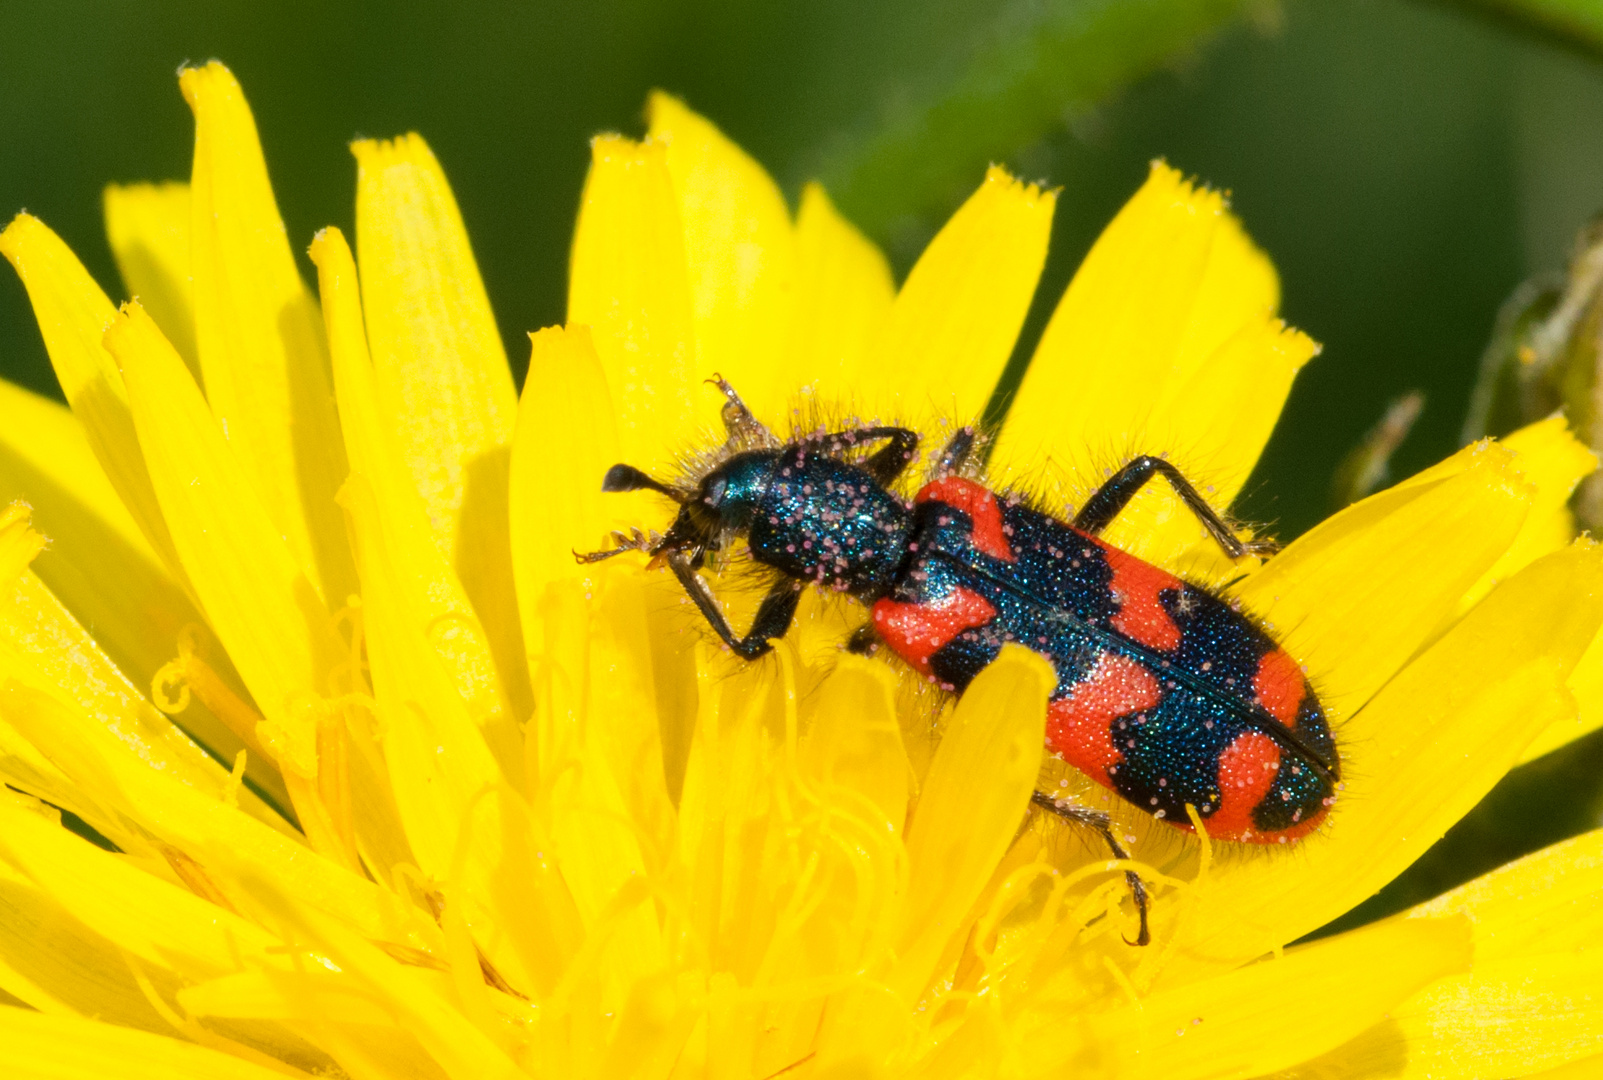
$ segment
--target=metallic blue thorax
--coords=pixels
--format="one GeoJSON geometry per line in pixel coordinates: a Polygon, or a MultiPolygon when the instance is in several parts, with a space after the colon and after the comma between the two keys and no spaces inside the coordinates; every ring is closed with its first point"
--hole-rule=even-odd
{"type": "Polygon", "coordinates": [[[750,518],[748,540],[750,550],[755,559],[788,575],[871,600],[887,591],[905,553],[913,516],[906,504],[877,482],[864,468],[797,444],[776,455],[750,518]]]}

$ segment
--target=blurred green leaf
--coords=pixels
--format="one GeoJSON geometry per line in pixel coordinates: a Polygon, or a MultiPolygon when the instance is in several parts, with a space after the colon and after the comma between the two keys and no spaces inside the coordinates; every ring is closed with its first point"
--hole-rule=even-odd
{"type": "Polygon", "coordinates": [[[1598,0],[1461,0],[1462,5],[1502,21],[1513,23],[1523,30],[1554,39],[1594,55],[1603,54],[1603,3],[1598,0]]]}
{"type": "Polygon", "coordinates": [[[1243,12],[1275,10],[1257,0],[1032,0],[1009,9],[952,79],[882,108],[877,127],[843,143],[826,161],[823,173],[827,185],[849,215],[872,233],[882,233],[902,216],[950,205],[971,184],[988,160],[1005,160],[1111,94],[1193,48],[1243,12]]]}

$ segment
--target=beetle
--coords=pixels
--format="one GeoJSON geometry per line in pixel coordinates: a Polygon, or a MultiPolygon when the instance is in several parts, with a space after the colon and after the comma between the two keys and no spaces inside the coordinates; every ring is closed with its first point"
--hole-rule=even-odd
{"type": "MultiPolygon", "coordinates": [[[[1242,541],[1179,469],[1159,456],[1139,455],[1114,472],[1066,522],[1032,506],[1016,494],[993,491],[971,477],[976,430],[962,428],[937,458],[928,480],[908,502],[891,487],[916,455],[920,436],[903,426],[865,426],[778,439],[755,419],[729,384],[715,375],[730,439],[719,456],[680,486],[670,486],[625,463],[613,466],[603,480],[604,491],[656,490],[680,505],[666,532],[615,534],[616,548],[575,556],[588,563],[637,549],[670,568],[705,619],[733,653],[750,660],[765,654],[791,625],[804,587],[841,591],[870,606],[870,617],[848,646],[869,653],[882,644],[943,689],[959,695],[1007,642],[1020,643],[1050,660],[1059,678],[1047,704],[1046,749],[1156,818],[1189,830],[1191,806],[1212,838],[1257,844],[1290,843],[1318,827],[1334,800],[1341,765],[1325,712],[1299,665],[1262,627],[1222,598],[1098,538],[1148,480],[1161,476],[1231,559],[1274,550],[1266,541],[1242,541]],[[710,553],[723,552],[743,538],[753,560],[775,573],[747,634],[734,631],[701,571],[710,553]]],[[[1111,831],[1108,814],[1036,791],[1032,802],[1066,820],[1098,830],[1116,858],[1128,857],[1111,831]]],[[[1142,920],[1138,945],[1148,940],[1145,890],[1137,874],[1128,875],[1142,920]]]]}

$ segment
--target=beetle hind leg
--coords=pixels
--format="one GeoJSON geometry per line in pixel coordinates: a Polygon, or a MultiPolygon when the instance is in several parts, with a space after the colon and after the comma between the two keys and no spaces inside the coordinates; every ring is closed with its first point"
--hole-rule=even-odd
{"type": "MultiPolygon", "coordinates": [[[[1107,845],[1116,860],[1126,860],[1130,858],[1112,832],[1110,819],[1108,813],[1065,800],[1056,799],[1044,792],[1037,790],[1032,793],[1031,803],[1069,823],[1096,831],[1107,845]]],[[[1126,870],[1125,878],[1139,916],[1139,930],[1135,940],[1123,939],[1131,946],[1145,946],[1150,943],[1149,920],[1149,896],[1144,882],[1137,872],[1126,870]]]]}
{"type": "Polygon", "coordinates": [[[1079,510],[1072,523],[1075,528],[1093,535],[1101,533],[1128,504],[1149,479],[1155,476],[1165,477],[1176,494],[1225,554],[1232,560],[1248,555],[1272,555],[1279,549],[1273,540],[1264,538],[1244,540],[1237,536],[1230,526],[1188,479],[1170,462],[1154,455],[1143,455],[1128,462],[1097,489],[1079,510]]]}

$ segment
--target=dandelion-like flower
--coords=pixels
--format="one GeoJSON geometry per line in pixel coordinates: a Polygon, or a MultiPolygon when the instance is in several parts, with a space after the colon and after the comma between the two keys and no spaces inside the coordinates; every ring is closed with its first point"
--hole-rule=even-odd
{"type": "MultiPolygon", "coordinates": [[[[809,595],[799,627],[764,661],[740,665],[714,645],[671,579],[626,558],[575,565],[608,530],[662,523],[660,496],[600,494],[603,472],[620,459],[662,471],[714,441],[720,399],[700,384],[719,371],[779,430],[793,413],[897,417],[927,432],[977,416],[1013,347],[1045,255],[1054,196],[993,169],[897,289],[882,257],[810,186],[794,218],[765,172],[698,115],[658,95],[647,140],[598,137],[574,242],[568,326],[537,332],[520,401],[450,188],[420,137],[357,144],[357,253],[331,228],[312,242],[319,299],[300,280],[241,90],[215,62],[179,76],[198,125],[191,183],[109,189],[107,227],[133,301],[118,310],[44,224],[23,214],[0,237],[27,288],[70,409],[0,384],[0,493],[17,498],[0,520],[0,1053],[7,1076],[406,1077],[1514,1076],[1597,1064],[1603,832],[1574,838],[1380,924],[1287,948],[1399,874],[1512,767],[1603,724],[1603,555],[1570,537],[1565,498],[1595,463],[1555,419],[1474,447],[1333,517],[1262,565],[1229,565],[1164,489],[1144,491],[1107,535],[1131,553],[1217,590],[1267,626],[1306,670],[1334,723],[1346,784],[1318,832],[1282,850],[1207,840],[1123,805],[1040,751],[1052,672],[1038,656],[1010,648],[954,704],[885,663],[841,653],[859,608],[809,595]],[[1132,864],[1028,808],[1039,784],[1110,810],[1132,864]],[[1153,944],[1130,948],[1129,866],[1150,884],[1153,944]]],[[[1225,508],[1245,481],[1313,344],[1276,320],[1276,275],[1217,196],[1159,165],[1091,251],[1049,324],[991,456],[989,481],[1074,506],[1122,452],[1168,453],[1225,508]]],[[[716,580],[732,610],[751,599],[716,580]]]]}

